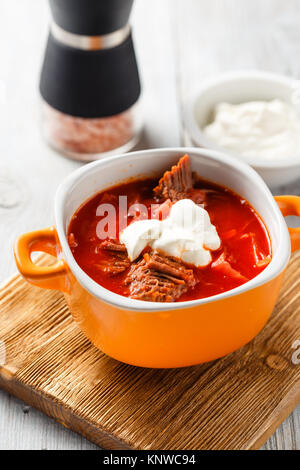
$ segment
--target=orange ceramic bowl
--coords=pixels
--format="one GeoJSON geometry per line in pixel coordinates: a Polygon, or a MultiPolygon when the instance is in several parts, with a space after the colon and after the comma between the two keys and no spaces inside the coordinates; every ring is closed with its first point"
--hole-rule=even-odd
{"type": "Polygon", "coordinates": [[[300,229],[287,229],[283,215],[300,215],[300,198],[293,196],[277,197],[277,203],[259,175],[247,165],[235,159],[214,151],[190,148],[173,148],[143,151],[105,159],[85,166],[71,174],[58,189],[55,204],[56,228],[52,227],[20,236],[15,245],[15,257],[18,268],[25,279],[39,287],[62,290],[74,319],[85,334],[98,348],[113,358],[137,366],[163,368],[188,366],[213,360],[232,352],[249,342],[265,325],[274,307],[291,251],[300,248],[300,229]],[[204,299],[172,303],[156,303],[129,299],[111,292],[94,282],[77,264],[68,245],[66,234],[69,222],[76,209],[94,194],[131,177],[160,175],[178,160],[185,151],[190,155],[193,169],[203,178],[227,186],[249,201],[264,220],[271,238],[273,257],[267,268],[256,277],[243,285],[227,292],[204,299]],[[31,262],[32,251],[42,251],[57,256],[57,263],[48,267],[40,267],[31,262]]]}

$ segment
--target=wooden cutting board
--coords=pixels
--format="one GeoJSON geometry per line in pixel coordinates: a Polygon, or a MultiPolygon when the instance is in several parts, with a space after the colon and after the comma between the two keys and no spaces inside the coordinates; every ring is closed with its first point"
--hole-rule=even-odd
{"type": "MultiPolygon", "coordinates": [[[[29,285],[17,274],[0,289],[0,358],[4,359],[4,344],[6,352],[6,362],[0,369],[0,387],[104,448],[113,449],[258,449],[300,402],[300,364],[293,363],[300,355],[293,347],[300,336],[300,251],[293,258],[288,268],[277,306],[267,326],[250,344],[223,359],[203,365],[180,369],[158,370],[138,368],[120,363],[106,356],[90,344],[73,321],[62,295],[58,292],[43,290],[29,285]]],[[[47,261],[44,255],[40,262],[47,261]]]]}

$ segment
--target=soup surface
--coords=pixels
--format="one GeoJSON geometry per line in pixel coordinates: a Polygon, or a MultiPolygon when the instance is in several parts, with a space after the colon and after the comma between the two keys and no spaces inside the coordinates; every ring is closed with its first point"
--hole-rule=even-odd
{"type": "Polygon", "coordinates": [[[135,180],[112,187],[96,195],[79,208],[70,221],[68,232],[69,245],[78,264],[94,281],[111,291],[120,295],[142,300],[157,301],[184,301],[204,298],[227,291],[243,284],[256,276],[267,266],[271,259],[271,247],[268,233],[262,220],[249,203],[227,188],[203,180],[193,174],[191,184],[170,178],[179,167],[174,168],[160,180],[159,187],[156,179],[135,180]],[[183,198],[190,199],[207,211],[211,222],[215,227],[221,241],[220,248],[210,252],[212,261],[205,267],[184,264],[181,260],[155,252],[148,245],[136,260],[129,260],[126,248],[119,240],[120,231],[136,220],[155,217],[161,220],[168,216],[168,212],[176,201],[183,198]],[[183,192],[178,192],[177,184],[183,184],[183,192]],[[166,214],[160,207],[167,207],[166,214]],[[140,207],[146,207],[146,213],[140,207]]]}

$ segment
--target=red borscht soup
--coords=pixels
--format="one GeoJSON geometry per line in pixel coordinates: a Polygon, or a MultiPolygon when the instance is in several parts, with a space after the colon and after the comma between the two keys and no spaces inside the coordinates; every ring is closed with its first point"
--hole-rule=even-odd
{"type": "Polygon", "coordinates": [[[243,284],[258,275],[271,262],[271,246],[269,236],[263,221],[249,203],[229,189],[201,179],[198,175],[192,174],[189,157],[184,155],[177,165],[163,175],[159,182],[155,179],[138,179],[117,185],[97,194],[80,207],[71,219],[68,230],[68,241],[76,262],[92,279],[105,288],[117,294],[139,300],[162,302],[186,301],[204,298],[225,292],[243,284]],[[189,199],[206,210],[220,240],[220,247],[210,251],[210,260],[206,266],[199,266],[185,262],[181,259],[147,245],[135,259],[130,259],[126,246],[120,240],[120,233],[130,224],[149,219],[166,220],[175,204],[184,199],[189,199]]]}

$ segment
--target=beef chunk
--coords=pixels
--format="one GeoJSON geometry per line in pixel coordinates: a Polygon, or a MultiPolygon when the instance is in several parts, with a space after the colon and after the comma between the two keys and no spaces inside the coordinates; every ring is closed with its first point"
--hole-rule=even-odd
{"type": "Polygon", "coordinates": [[[107,260],[100,260],[98,263],[94,264],[94,267],[107,274],[113,276],[121,273],[125,271],[130,266],[130,262],[123,259],[113,258],[115,259],[107,260]]]}
{"type": "Polygon", "coordinates": [[[100,244],[98,248],[107,252],[108,255],[109,256],[102,260],[100,259],[98,263],[94,265],[97,269],[110,275],[115,275],[119,274],[123,272],[130,267],[130,261],[128,257],[126,247],[118,241],[105,240],[100,244]]]}
{"type": "Polygon", "coordinates": [[[144,257],[147,263],[147,267],[155,271],[168,275],[172,276],[175,278],[181,279],[189,285],[193,285],[194,281],[194,277],[193,270],[187,268],[176,259],[175,258],[163,256],[157,253],[150,254],[145,254],[144,257]]]}
{"type": "Polygon", "coordinates": [[[164,256],[154,253],[146,253],[141,260],[133,264],[124,282],[129,286],[130,294],[130,298],[156,302],[172,302],[177,299],[191,287],[195,285],[195,280],[193,270],[186,267],[177,260],[173,258],[164,256]]]}
{"type": "Polygon", "coordinates": [[[127,250],[126,249],[125,245],[116,240],[112,241],[110,240],[106,240],[101,243],[101,248],[108,251],[117,252],[121,252],[126,253],[127,250]]]}
{"type": "Polygon", "coordinates": [[[175,202],[179,200],[187,197],[187,193],[192,187],[192,174],[191,170],[190,159],[188,155],[184,155],[179,161],[177,165],[173,166],[171,170],[165,172],[163,176],[159,181],[158,186],[154,188],[154,195],[162,199],[171,199],[172,202],[175,202]]]}

